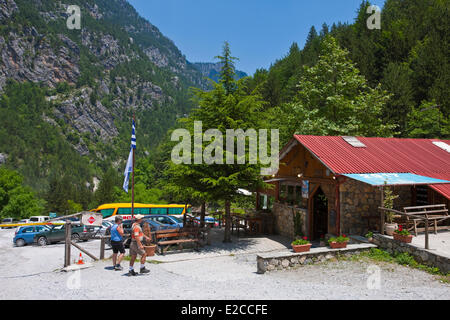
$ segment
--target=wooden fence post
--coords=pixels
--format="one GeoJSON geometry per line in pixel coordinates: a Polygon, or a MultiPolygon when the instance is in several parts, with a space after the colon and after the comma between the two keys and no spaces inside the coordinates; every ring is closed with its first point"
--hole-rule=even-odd
{"type": "Polygon", "coordinates": [[[100,250],[100,260],[103,260],[104,259],[105,247],[106,238],[105,237],[101,237],[100,250]]]}
{"type": "Polygon", "coordinates": [[[67,221],[65,225],[65,258],[64,267],[66,267],[70,266],[71,252],[71,222],[67,221]]]}
{"type": "Polygon", "coordinates": [[[425,217],[425,249],[429,249],[429,237],[428,222],[428,218],[426,214],[425,217]]]}

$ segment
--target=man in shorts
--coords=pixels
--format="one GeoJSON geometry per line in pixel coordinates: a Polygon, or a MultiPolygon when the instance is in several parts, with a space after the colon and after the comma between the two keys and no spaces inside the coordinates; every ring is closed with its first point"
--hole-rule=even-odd
{"type": "Polygon", "coordinates": [[[114,270],[119,271],[124,269],[120,265],[125,253],[125,249],[123,243],[123,237],[124,233],[122,223],[122,217],[116,215],[115,220],[115,224],[112,226],[110,231],[111,235],[111,246],[113,250],[112,260],[113,262],[114,270]],[[117,260],[117,255],[119,251],[120,254],[117,260]]]}
{"type": "Polygon", "coordinates": [[[144,238],[150,241],[152,240],[144,234],[140,225],[144,216],[139,214],[135,216],[136,220],[132,225],[132,229],[131,236],[132,238],[130,246],[130,255],[131,257],[129,271],[129,275],[135,276],[138,274],[134,270],[134,263],[138,254],[141,256],[140,265],[140,273],[143,274],[148,273],[151,271],[145,268],[146,254],[144,248],[143,242],[144,238]]]}

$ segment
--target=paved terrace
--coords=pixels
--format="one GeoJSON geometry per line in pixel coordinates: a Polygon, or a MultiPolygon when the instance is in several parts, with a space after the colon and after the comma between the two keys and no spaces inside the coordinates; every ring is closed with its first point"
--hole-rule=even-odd
{"type": "MultiPolygon", "coordinates": [[[[442,255],[450,257],[450,231],[438,231],[436,235],[430,229],[429,238],[429,250],[439,255],[442,255]]],[[[425,249],[425,236],[422,232],[418,236],[414,237],[411,244],[418,248],[425,249]]]]}
{"type": "Polygon", "coordinates": [[[156,255],[147,259],[163,262],[172,262],[190,260],[209,258],[224,256],[229,256],[245,254],[254,254],[264,252],[271,252],[288,251],[291,247],[291,240],[285,237],[276,235],[253,236],[249,237],[242,235],[238,238],[234,232],[232,235],[232,243],[223,243],[224,233],[224,229],[213,228],[211,231],[211,245],[206,245],[197,252],[191,249],[177,250],[167,252],[164,256],[160,255],[156,255]]]}

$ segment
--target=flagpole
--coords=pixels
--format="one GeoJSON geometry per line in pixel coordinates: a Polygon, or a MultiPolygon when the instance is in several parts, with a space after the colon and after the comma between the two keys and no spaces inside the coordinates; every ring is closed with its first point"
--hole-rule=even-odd
{"type": "MultiPolygon", "coordinates": [[[[135,159],[135,148],[132,148],[132,209],[131,207],[132,220],[134,217],[134,177],[135,159]]],[[[133,121],[135,125],[135,116],[133,111],[133,121]]]]}

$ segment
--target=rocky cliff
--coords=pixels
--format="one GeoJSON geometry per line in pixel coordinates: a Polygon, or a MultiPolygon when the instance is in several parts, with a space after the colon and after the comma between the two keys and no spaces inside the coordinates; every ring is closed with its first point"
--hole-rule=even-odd
{"type": "MultiPolygon", "coordinates": [[[[200,71],[203,76],[211,79],[217,82],[219,79],[220,72],[222,67],[221,63],[193,63],[193,65],[196,69],[200,71]]],[[[236,78],[239,79],[243,78],[248,76],[245,72],[238,70],[236,70],[236,78]]]]}
{"type": "MultiPolygon", "coordinates": [[[[0,0],[0,92],[4,91],[9,81],[38,83],[49,89],[47,99],[53,110],[42,114],[42,121],[52,125],[75,150],[89,162],[109,160],[119,167],[123,165],[129,143],[131,113],[136,113],[140,152],[146,152],[156,146],[168,129],[174,125],[177,118],[189,112],[191,105],[188,92],[190,87],[207,88],[208,83],[199,70],[190,64],[170,39],[166,38],[154,25],[139,16],[133,7],[126,0],[73,0],[69,2],[48,0],[0,0]],[[67,21],[71,14],[66,12],[69,5],[77,5],[81,10],[81,29],[70,30],[67,26],[67,21]]],[[[3,162],[7,161],[7,146],[0,146],[3,162]]]]}
{"type": "MultiPolygon", "coordinates": [[[[142,18],[137,13],[125,0],[71,1],[71,5],[76,4],[81,8],[81,30],[69,30],[66,25],[68,4],[46,0],[0,0],[0,91],[9,80],[38,82],[55,89],[60,83],[68,83],[71,89],[63,94],[51,97],[55,107],[54,117],[63,119],[78,133],[99,133],[99,137],[104,141],[110,141],[119,134],[114,122],[125,110],[136,109],[152,109],[156,103],[160,106],[187,103],[178,97],[183,96],[189,86],[206,87],[206,82],[199,71],[190,64],[172,42],[161,34],[157,28],[142,18]],[[121,77],[111,78],[112,73],[120,73],[121,77]],[[139,74],[141,71],[150,72],[144,77],[139,74]],[[111,108],[104,107],[105,100],[111,108]]],[[[85,155],[87,150],[81,147],[80,152],[85,155]]]]}

